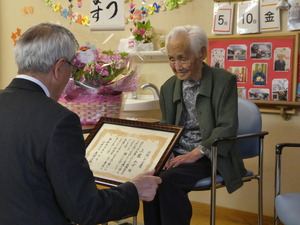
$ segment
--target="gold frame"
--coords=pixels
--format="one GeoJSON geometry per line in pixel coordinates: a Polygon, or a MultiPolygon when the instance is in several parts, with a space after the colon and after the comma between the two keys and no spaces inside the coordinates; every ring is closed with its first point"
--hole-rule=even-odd
{"type": "Polygon", "coordinates": [[[127,181],[132,179],[142,173],[155,169],[156,173],[160,172],[163,168],[170,155],[175,144],[178,140],[183,130],[183,127],[166,125],[161,124],[113,118],[102,117],[90,133],[86,139],[87,152],[86,157],[93,172],[97,184],[108,186],[116,186],[127,181]]]}

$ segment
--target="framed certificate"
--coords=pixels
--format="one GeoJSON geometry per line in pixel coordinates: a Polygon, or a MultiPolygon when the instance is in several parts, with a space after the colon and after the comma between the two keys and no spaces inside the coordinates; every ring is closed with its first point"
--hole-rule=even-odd
{"type": "Polygon", "coordinates": [[[172,149],[183,131],[183,127],[166,125],[160,124],[121,119],[102,117],[90,133],[86,139],[86,157],[92,170],[97,184],[108,186],[116,186],[127,181],[131,180],[139,174],[155,169],[156,173],[161,171],[172,151],[172,149]]]}

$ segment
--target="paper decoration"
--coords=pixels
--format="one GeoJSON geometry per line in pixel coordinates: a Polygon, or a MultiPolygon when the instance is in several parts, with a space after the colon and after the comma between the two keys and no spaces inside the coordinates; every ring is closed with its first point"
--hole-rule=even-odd
{"type": "Polygon", "coordinates": [[[233,20],[234,7],[234,3],[216,3],[215,2],[214,7],[213,27],[212,33],[215,34],[232,34],[233,20]]]}
{"type": "MultiPolygon", "coordinates": [[[[181,4],[185,4],[187,0],[167,0],[156,2],[153,3],[146,6],[146,0],[142,1],[142,5],[140,9],[136,8],[134,2],[133,4],[133,0],[130,0],[130,5],[134,5],[133,9],[129,10],[130,14],[130,15],[125,17],[125,24],[129,21],[137,20],[139,18],[138,20],[141,20],[145,17],[149,15],[153,15],[158,13],[162,11],[171,10],[178,8],[181,4]]],[[[88,26],[90,26],[90,20],[88,16],[81,15],[77,12],[73,12],[72,7],[73,7],[72,2],[75,0],[69,0],[70,4],[70,6],[66,8],[61,5],[60,3],[56,3],[51,0],[42,0],[44,1],[46,6],[51,7],[54,11],[59,13],[64,17],[71,20],[72,22],[77,23],[88,26]]],[[[77,0],[77,4],[78,8],[82,8],[83,1],[81,0],[77,0]]],[[[101,3],[102,5],[102,1],[98,0],[94,0],[95,4],[101,3]]],[[[119,5],[119,1],[116,0],[115,3],[116,1],[119,5]]],[[[126,3],[127,0],[125,0],[126,3]]]]}
{"type": "Polygon", "coordinates": [[[129,8],[130,15],[125,17],[127,21],[141,20],[145,17],[149,15],[153,15],[162,11],[171,10],[178,8],[181,4],[185,4],[187,0],[167,0],[156,2],[152,4],[146,5],[146,1],[144,0],[142,2],[142,3],[141,7],[137,8],[135,2],[134,4],[134,0],[130,0],[130,5],[129,3],[130,9],[129,8]]]}
{"type": "Polygon", "coordinates": [[[22,10],[22,13],[26,15],[27,14],[33,14],[34,12],[34,7],[32,6],[26,6],[28,7],[24,7],[22,10]]]}
{"type": "Polygon", "coordinates": [[[288,12],[288,30],[299,30],[300,28],[300,4],[299,0],[289,0],[289,5],[290,3],[291,7],[288,12]]]}
{"type": "Polygon", "coordinates": [[[252,1],[240,2],[238,3],[237,22],[237,33],[239,34],[258,33],[259,31],[259,2],[258,0],[254,0],[252,1]]]}
{"type": "Polygon", "coordinates": [[[11,38],[13,40],[14,44],[14,46],[17,44],[18,40],[21,35],[21,30],[22,29],[18,28],[17,27],[16,32],[12,33],[11,38]]]}
{"type": "Polygon", "coordinates": [[[82,6],[82,0],[77,0],[78,7],[81,8],[82,6]]]}
{"type": "Polygon", "coordinates": [[[89,26],[90,24],[90,20],[88,16],[85,16],[80,14],[76,12],[73,12],[72,7],[73,9],[72,0],[71,2],[69,6],[69,7],[66,8],[61,5],[60,3],[56,3],[51,0],[43,0],[45,1],[45,5],[51,8],[52,8],[53,11],[61,14],[61,16],[65,18],[70,20],[72,22],[77,23],[83,25],[89,26]]]}
{"type": "Polygon", "coordinates": [[[91,19],[90,29],[93,31],[98,30],[96,31],[103,30],[124,30],[125,28],[125,24],[124,17],[125,19],[124,8],[124,1],[101,0],[90,0],[91,9],[90,14],[90,21],[91,19]]]}
{"type": "Polygon", "coordinates": [[[281,29],[280,24],[280,10],[278,10],[276,9],[278,1],[279,0],[260,0],[260,31],[263,32],[273,31],[277,31],[281,29]]]}

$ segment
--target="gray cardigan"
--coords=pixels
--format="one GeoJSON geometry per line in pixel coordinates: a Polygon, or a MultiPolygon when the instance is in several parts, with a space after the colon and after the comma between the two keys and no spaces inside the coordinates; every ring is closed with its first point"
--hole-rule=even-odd
{"type": "MultiPolygon", "coordinates": [[[[202,144],[205,148],[210,149],[213,142],[216,138],[236,135],[238,126],[237,103],[237,96],[236,77],[227,71],[221,69],[209,67],[207,64],[203,63],[202,78],[196,103],[197,113],[197,118],[199,122],[202,136],[202,144]]],[[[225,184],[229,193],[233,192],[243,185],[241,178],[246,172],[243,162],[235,142],[228,143],[223,143],[218,146],[218,161],[217,165],[218,171],[223,177],[225,181],[225,184]]],[[[162,113],[161,123],[174,125],[178,125],[183,110],[182,87],[182,82],[175,76],[173,76],[165,82],[161,88],[160,97],[160,105],[162,113]]]]}

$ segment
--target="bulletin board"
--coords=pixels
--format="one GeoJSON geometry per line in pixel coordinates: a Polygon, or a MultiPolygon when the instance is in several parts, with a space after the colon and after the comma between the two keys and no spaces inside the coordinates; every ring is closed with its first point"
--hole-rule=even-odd
{"type": "Polygon", "coordinates": [[[209,37],[209,48],[207,62],[213,67],[218,67],[229,71],[237,76],[238,96],[255,101],[292,102],[296,100],[297,73],[298,65],[298,33],[285,33],[250,35],[231,35],[226,37],[222,36],[213,36],[209,37]]]}

